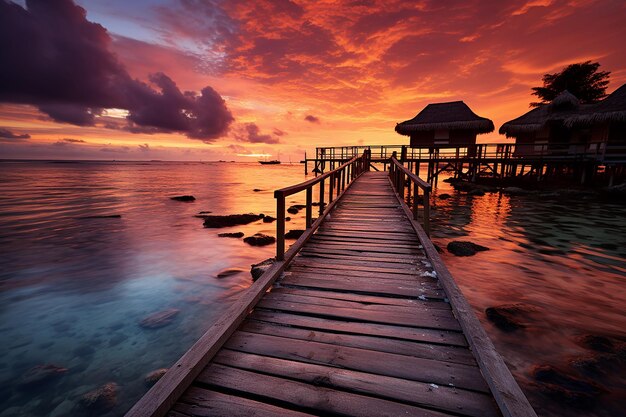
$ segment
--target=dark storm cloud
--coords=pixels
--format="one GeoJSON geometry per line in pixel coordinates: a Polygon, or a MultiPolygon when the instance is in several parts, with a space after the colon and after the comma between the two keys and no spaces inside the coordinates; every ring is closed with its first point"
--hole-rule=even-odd
{"type": "Polygon", "coordinates": [[[0,65],[0,101],[33,105],[56,121],[85,126],[94,125],[103,108],[119,108],[129,110],[128,130],[152,133],[163,132],[181,132],[192,138],[208,141],[225,135],[233,118],[221,96],[210,87],[205,87],[199,95],[191,92],[182,92],[168,76],[162,73],[154,74],[150,79],[151,85],[131,78],[126,69],[110,51],[111,38],[103,26],[86,20],[86,11],[69,0],[28,0],[26,9],[14,3],[0,1],[0,65]]]}
{"type": "Polygon", "coordinates": [[[29,139],[31,135],[27,134],[17,134],[9,130],[4,128],[0,128],[0,139],[18,139],[16,140],[25,139],[29,139]]]}

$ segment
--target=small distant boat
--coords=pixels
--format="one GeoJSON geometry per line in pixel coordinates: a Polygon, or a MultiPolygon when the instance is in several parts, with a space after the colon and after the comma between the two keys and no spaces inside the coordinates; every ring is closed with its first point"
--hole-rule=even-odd
{"type": "Polygon", "coordinates": [[[266,161],[259,160],[258,162],[263,165],[268,165],[279,164],[282,162],[279,160],[264,160],[266,161]]]}

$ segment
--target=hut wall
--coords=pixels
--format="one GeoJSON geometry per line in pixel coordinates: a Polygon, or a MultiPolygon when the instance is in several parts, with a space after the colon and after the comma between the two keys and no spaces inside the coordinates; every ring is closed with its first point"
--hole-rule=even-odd
{"type": "Polygon", "coordinates": [[[410,137],[410,147],[430,147],[439,145],[442,146],[464,146],[476,144],[476,135],[473,131],[465,130],[432,130],[430,131],[425,131],[413,132],[410,137]]]}
{"type": "Polygon", "coordinates": [[[434,143],[435,131],[420,131],[416,132],[412,132],[410,136],[410,147],[431,147],[434,143]]]}

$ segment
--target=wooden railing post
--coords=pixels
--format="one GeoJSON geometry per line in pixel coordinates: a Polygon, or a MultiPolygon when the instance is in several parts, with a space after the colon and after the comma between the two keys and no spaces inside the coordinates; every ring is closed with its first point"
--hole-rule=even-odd
{"type": "Polygon", "coordinates": [[[306,216],[305,221],[306,229],[310,229],[312,222],[312,186],[309,186],[306,190],[306,216]]]}
{"type": "Polygon", "coordinates": [[[424,190],[424,197],[423,205],[424,203],[423,215],[423,219],[424,229],[427,235],[430,236],[430,201],[429,197],[430,195],[430,191],[428,190],[424,190]]]}
{"type": "Polygon", "coordinates": [[[329,204],[332,202],[333,198],[334,189],[335,179],[335,175],[334,173],[330,175],[329,180],[329,196],[328,200],[329,204]]]}
{"type": "Polygon", "coordinates": [[[415,191],[414,196],[412,210],[413,208],[413,219],[416,220],[418,219],[418,213],[419,191],[418,193],[419,188],[416,184],[415,189],[415,191]]]}
{"type": "Polygon", "coordinates": [[[283,260],[284,256],[285,248],[285,197],[282,193],[275,196],[277,200],[277,209],[276,213],[277,221],[276,252],[276,260],[279,261],[283,260]]]}
{"type": "Polygon", "coordinates": [[[319,192],[319,216],[320,214],[320,217],[324,210],[324,185],[324,184],[325,181],[323,179],[320,183],[319,192]]]}

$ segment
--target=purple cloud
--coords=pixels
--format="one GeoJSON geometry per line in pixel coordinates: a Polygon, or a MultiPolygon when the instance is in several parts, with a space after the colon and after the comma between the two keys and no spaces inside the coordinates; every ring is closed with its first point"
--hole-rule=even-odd
{"type": "Polygon", "coordinates": [[[17,134],[9,130],[4,128],[0,128],[0,139],[18,139],[16,140],[25,139],[29,139],[31,135],[27,134],[17,134]]]}
{"type": "Polygon", "coordinates": [[[308,115],[303,119],[306,121],[313,123],[320,123],[320,119],[317,117],[313,115],[308,115]]]}
{"type": "Polygon", "coordinates": [[[230,125],[234,119],[221,96],[210,87],[205,87],[200,93],[182,92],[166,74],[158,73],[150,77],[150,85],[132,78],[124,67],[110,51],[111,38],[105,28],[86,19],[86,11],[71,0],[26,0],[26,9],[12,2],[0,1],[0,71],[0,102],[32,104],[54,120],[83,126],[94,125],[103,108],[121,108],[129,111],[127,130],[134,132],[150,133],[177,132],[208,142],[226,134],[230,125]]]}
{"type": "Polygon", "coordinates": [[[243,142],[254,143],[258,143],[275,144],[279,143],[279,138],[275,136],[268,134],[261,134],[258,126],[254,123],[248,123],[239,128],[239,131],[235,133],[235,139],[243,142]]]}

